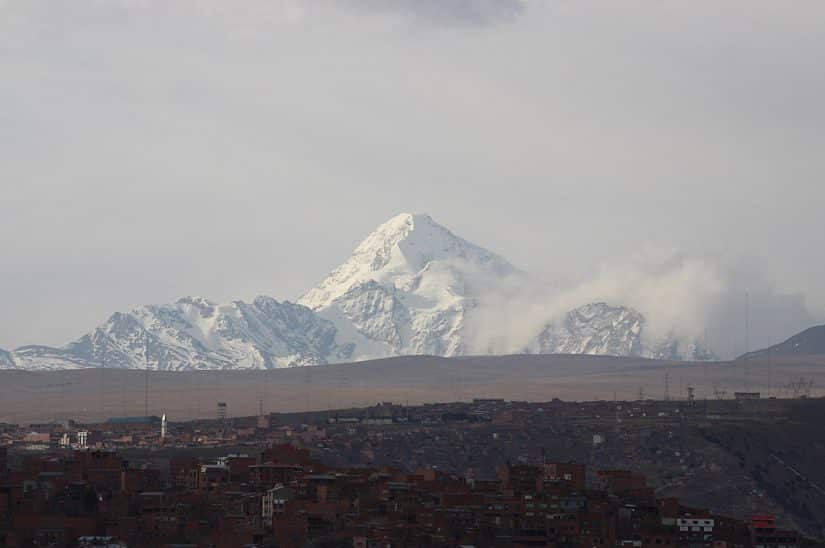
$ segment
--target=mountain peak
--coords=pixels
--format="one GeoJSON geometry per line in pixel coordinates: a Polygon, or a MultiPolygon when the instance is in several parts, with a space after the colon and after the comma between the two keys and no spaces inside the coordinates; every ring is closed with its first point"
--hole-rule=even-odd
{"type": "MultiPolygon", "coordinates": [[[[400,213],[380,225],[358,245],[354,252],[355,255],[379,253],[388,248],[406,241],[413,246],[417,244],[427,247],[435,247],[453,244],[457,241],[467,244],[472,245],[455,235],[450,230],[434,221],[430,215],[419,213],[400,213]]],[[[424,266],[419,264],[419,268],[424,266]]]]}
{"type": "Polygon", "coordinates": [[[403,230],[408,228],[412,228],[417,225],[431,224],[436,225],[430,215],[423,213],[415,213],[403,212],[398,214],[381,224],[376,230],[376,232],[380,231],[384,229],[388,232],[395,230],[403,230]]]}
{"type": "Polygon", "coordinates": [[[298,302],[314,309],[322,308],[345,294],[354,287],[369,281],[374,281],[386,286],[408,286],[416,276],[434,262],[466,261],[476,268],[501,276],[519,272],[504,259],[456,235],[426,214],[401,213],[380,225],[358,245],[348,260],[338,267],[317,287],[310,290],[298,302]]]}

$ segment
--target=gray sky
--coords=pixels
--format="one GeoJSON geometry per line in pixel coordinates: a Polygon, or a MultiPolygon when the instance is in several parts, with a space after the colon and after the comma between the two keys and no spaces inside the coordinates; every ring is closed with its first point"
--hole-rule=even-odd
{"type": "Polygon", "coordinates": [[[709,0],[600,2],[561,0],[93,0],[0,0],[0,349],[33,343],[63,344],[103,321],[112,311],[193,294],[223,300],[266,294],[293,300],[348,256],[354,245],[376,225],[400,211],[426,212],[459,234],[550,280],[625,280],[609,272],[644,271],[635,280],[659,277],[646,249],[660,249],[724,272],[731,289],[708,307],[737,307],[735,295],[751,289],[772,321],[755,340],[780,339],[804,323],[825,318],[825,253],[823,249],[825,189],[825,3],[818,1],[709,0]]]}

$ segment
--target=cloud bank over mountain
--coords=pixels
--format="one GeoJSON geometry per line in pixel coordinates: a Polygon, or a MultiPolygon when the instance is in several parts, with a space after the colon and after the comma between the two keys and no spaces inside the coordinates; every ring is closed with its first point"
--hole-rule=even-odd
{"type": "Polygon", "coordinates": [[[770,282],[758,263],[741,261],[735,265],[713,257],[690,257],[671,249],[647,248],[620,262],[604,263],[595,271],[574,282],[541,279],[513,282],[503,290],[487,292],[481,302],[480,312],[473,320],[473,348],[480,352],[507,353],[527,346],[534,335],[548,319],[559,321],[572,309],[594,302],[604,302],[629,306],[641,313],[646,321],[644,343],[650,345],[671,335],[685,345],[700,341],[718,358],[732,358],[744,352],[746,341],[745,317],[749,311],[749,342],[751,350],[799,331],[816,322],[801,294],[784,294],[770,282]]]}

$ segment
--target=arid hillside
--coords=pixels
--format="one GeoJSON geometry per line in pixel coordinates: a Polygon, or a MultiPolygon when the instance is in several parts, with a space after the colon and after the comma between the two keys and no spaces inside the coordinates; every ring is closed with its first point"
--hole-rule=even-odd
{"type": "Polygon", "coordinates": [[[496,397],[511,400],[546,401],[556,398],[573,401],[599,400],[686,399],[690,387],[697,399],[730,399],[736,391],[762,392],[762,396],[792,397],[806,391],[816,396],[825,388],[825,357],[758,358],[729,362],[670,362],[628,358],[555,355],[511,356],[484,356],[453,359],[430,357],[404,357],[349,364],[258,371],[150,372],[148,378],[143,371],[104,369],[46,372],[0,371],[0,422],[28,423],[67,418],[86,421],[115,416],[167,413],[174,420],[214,416],[217,402],[226,402],[231,416],[254,415],[262,409],[266,412],[321,410],[368,405],[382,400],[410,404],[469,400],[481,397],[496,397]]]}

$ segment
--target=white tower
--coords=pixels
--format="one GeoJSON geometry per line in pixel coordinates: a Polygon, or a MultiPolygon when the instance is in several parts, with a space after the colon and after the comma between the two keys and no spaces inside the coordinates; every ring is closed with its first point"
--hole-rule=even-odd
{"type": "Polygon", "coordinates": [[[167,418],[165,414],[165,412],[162,416],[161,421],[161,439],[165,439],[167,436],[167,418]]]}

